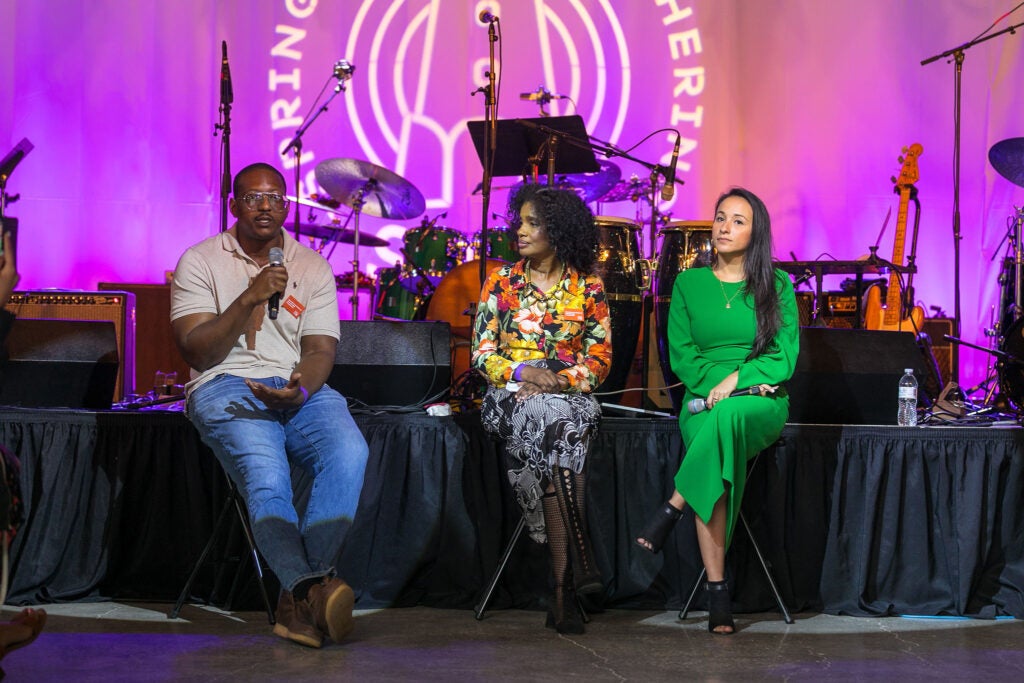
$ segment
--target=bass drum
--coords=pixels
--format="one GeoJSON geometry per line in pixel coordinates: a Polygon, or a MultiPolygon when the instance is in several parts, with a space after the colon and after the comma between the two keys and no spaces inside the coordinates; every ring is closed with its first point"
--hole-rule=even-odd
{"type": "Polygon", "coordinates": [[[1000,349],[1006,356],[999,359],[996,365],[999,379],[999,387],[1002,395],[1008,399],[1018,409],[1024,408],[1024,316],[1010,325],[1003,337],[1000,349]]]}
{"type": "MultiPolygon", "coordinates": [[[[451,327],[452,378],[453,382],[469,370],[470,349],[472,336],[473,315],[481,295],[480,260],[473,260],[456,267],[442,279],[431,298],[426,310],[426,319],[448,322],[451,327]]],[[[485,266],[488,274],[506,263],[500,260],[490,259],[485,266]]]]}
{"type": "MultiPolygon", "coordinates": [[[[599,236],[599,244],[595,270],[602,279],[610,312],[612,332],[612,345],[613,357],[609,375],[597,390],[601,393],[624,390],[633,362],[641,327],[643,303],[642,291],[646,262],[641,257],[639,243],[640,226],[635,222],[624,218],[599,216],[595,220],[599,236]]],[[[611,403],[620,403],[623,397],[622,393],[602,399],[611,403]]]]}
{"type": "MultiPolygon", "coordinates": [[[[711,221],[678,221],[670,223],[659,232],[661,239],[655,288],[655,321],[659,360],[666,387],[680,383],[670,367],[667,333],[668,316],[674,282],[680,272],[690,268],[709,264],[712,256],[711,221]]],[[[681,410],[685,390],[682,386],[669,389],[669,394],[676,414],[681,410]]]]}

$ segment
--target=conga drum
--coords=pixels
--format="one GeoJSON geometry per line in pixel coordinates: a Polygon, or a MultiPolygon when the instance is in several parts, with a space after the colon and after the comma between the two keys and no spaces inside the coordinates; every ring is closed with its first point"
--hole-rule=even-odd
{"type": "MultiPolygon", "coordinates": [[[[629,219],[617,217],[597,216],[595,220],[599,237],[599,243],[595,270],[602,279],[610,312],[612,332],[612,363],[609,375],[596,391],[601,392],[619,391],[625,388],[636,350],[642,322],[643,304],[642,290],[644,261],[641,257],[639,242],[640,225],[629,219]]],[[[617,395],[602,398],[604,402],[620,403],[623,395],[617,395]]]]}
{"type": "MultiPolygon", "coordinates": [[[[661,238],[655,287],[655,323],[660,367],[667,387],[678,384],[679,380],[672,371],[670,365],[667,334],[668,316],[674,282],[680,272],[689,268],[709,264],[712,254],[711,221],[674,221],[658,232],[661,238]]],[[[675,413],[681,411],[684,387],[668,389],[675,413]]]]}
{"type": "MultiPolygon", "coordinates": [[[[473,317],[481,295],[480,260],[473,260],[457,266],[441,280],[431,298],[426,310],[426,319],[448,322],[451,327],[452,359],[452,374],[453,382],[469,370],[473,317]]],[[[488,259],[486,267],[488,274],[506,263],[500,260],[488,259]]]]}

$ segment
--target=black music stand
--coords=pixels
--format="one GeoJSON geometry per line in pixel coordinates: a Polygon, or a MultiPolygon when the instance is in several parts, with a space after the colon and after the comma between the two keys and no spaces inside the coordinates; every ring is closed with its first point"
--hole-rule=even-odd
{"type": "MultiPolygon", "coordinates": [[[[509,119],[497,121],[497,152],[493,164],[493,176],[525,176],[531,166],[540,166],[541,153],[547,151],[548,175],[596,172],[601,170],[593,151],[582,117],[574,115],[570,116],[529,119],[509,119]],[[562,141],[567,142],[564,146],[557,143],[562,141]]],[[[466,123],[479,158],[483,164],[485,149],[485,122],[472,120],[466,123]]]]}

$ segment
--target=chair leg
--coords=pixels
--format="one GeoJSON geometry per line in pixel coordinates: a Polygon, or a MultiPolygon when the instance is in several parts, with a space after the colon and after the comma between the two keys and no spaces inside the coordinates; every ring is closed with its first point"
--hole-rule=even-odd
{"type": "Polygon", "coordinates": [[[706,575],[706,569],[702,567],[701,571],[690,592],[687,601],[679,613],[677,618],[681,621],[686,619],[691,605],[706,575]]]}
{"type": "Polygon", "coordinates": [[[521,516],[519,521],[505,549],[497,567],[490,581],[486,590],[481,599],[474,609],[476,619],[481,620],[494,591],[507,564],[514,548],[526,525],[526,521],[525,516],[521,516]]]}
{"type": "Polygon", "coordinates": [[[771,574],[770,568],[761,551],[741,510],[739,516],[740,520],[745,528],[749,539],[766,577],[772,592],[786,623],[793,624],[794,622],[784,603],[771,574]]]}
{"type": "MultiPolygon", "coordinates": [[[[239,518],[256,574],[262,598],[270,625],[275,624],[273,607],[268,594],[262,563],[259,557],[246,508],[240,494],[234,484],[229,479],[229,493],[219,514],[208,542],[193,566],[191,573],[178,597],[174,607],[169,614],[169,618],[177,618],[184,603],[188,598],[194,583],[207,558],[226,528],[230,510],[233,505],[239,518]]],[[[240,584],[240,579],[243,568],[240,563],[230,589],[225,608],[230,612],[240,584]]]]}
{"type": "MultiPolygon", "coordinates": [[[[740,510],[739,518],[746,532],[778,606],[786,624],[793,624],[794,621],[785,605],[772,576],[770,568],[759,547],[744,515],[740,510]]],[[[678,620],[686,619],[692,602],[706,575],[706,570],[702,568],[701,572],[691,591],[685,604],[678,614],[678,620]]]]}
{"type": "Polygon", "coordinates": [[[232,485],[232,499],[241,522],[244,534],[249,547],[254,569],[257,575],[258,583],[261,595],[267,614],[269,623],[273,626],[276,622],[272,605],[268,593],[261,560],[258,553],[247,510],[236,488],[232,485]]]}
{"type": "Polygon", "coordinates": [[[232,502],[232,497],[228,496],[219,514],[208,542],[197,559],[187,580],[181,591],[173,608],[169,614],[169,618],[176,619],[184,603],[188,598],[195,580],[207,557],[211,551],[225,524],[232,502]]]}

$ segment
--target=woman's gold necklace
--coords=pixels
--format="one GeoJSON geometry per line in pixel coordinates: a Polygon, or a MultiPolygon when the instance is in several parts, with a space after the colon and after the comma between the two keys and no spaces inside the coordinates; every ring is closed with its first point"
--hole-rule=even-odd
{"type": "Polygon", "coordinates": [[[551,287],[549,287],[546,293],[538,294],[539,287],[533,281],[529,262],[527,262],[525,275],[528,281],[534,289],[526,298],[525,302],[527,306],[531,306],[535,303],[543,301],[548,309],[552,309],[556,305],[552,298],[557,300],[562,298],[562,291],[559,286],[565,274],[565,264],[563,260],[561,264],[560,274],[558,278],[551,287]]]}
{"type": "Polygon", "coordinates": [[[724,285],[721,279],[718,275],[714,270],[713,273],[718,281],[724,298],[726,303],[725,306],[726,309],[730,309],[732,300],[733,300],[744,290],[744,286],[740,286],[732,296],[727,296],[724,287],[724,285]]]}

